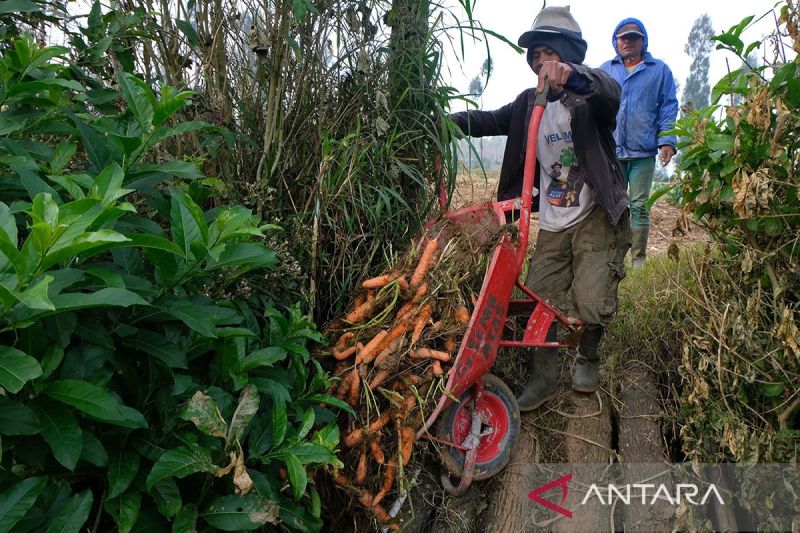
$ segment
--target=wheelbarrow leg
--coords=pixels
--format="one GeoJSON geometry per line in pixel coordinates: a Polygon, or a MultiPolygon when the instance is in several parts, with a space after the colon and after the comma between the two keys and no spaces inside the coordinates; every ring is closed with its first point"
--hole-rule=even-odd
{"type": "Polygon", "coordinates": [[[475,464],[481,436],[482,416],[477,405],[477,398],[473,402],[474,408],[472,414],[471,430],[464,443],[464,447],[467,449],[466,454],[463,475],[458,485],[454,487],[446,473],[441,474],[441,481],[444,488],[451,496],[461,496],[466,492],[471,484],[473,477],[475,464]]]}

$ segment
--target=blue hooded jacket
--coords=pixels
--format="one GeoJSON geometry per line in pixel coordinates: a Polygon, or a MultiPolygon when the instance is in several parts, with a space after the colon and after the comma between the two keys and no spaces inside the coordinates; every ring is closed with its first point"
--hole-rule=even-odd
{"type": "Polygon", "coordinates": [[[647,32],[642,22],[635,18],[626,18],[617,25],[612,35],[612,44],[617,54],[615,58],[604,63],[600,68],[612,76],[622,88],[621,104],[617,116],[617,125],[614,136],[617,145],[616,152],[619,159],[653,157],[658,153],[658,147],[664,145],[676,146],[676,137],[662,134],[674,127],[678,109],[675,84],[672,72],[664,62],[654,58],[647,50],[648,42],[647,32]],[[640,27],[644,36],[643,61],[629,74],[618,53],[616,34],[623,25],[633,23],[640,27]]]}

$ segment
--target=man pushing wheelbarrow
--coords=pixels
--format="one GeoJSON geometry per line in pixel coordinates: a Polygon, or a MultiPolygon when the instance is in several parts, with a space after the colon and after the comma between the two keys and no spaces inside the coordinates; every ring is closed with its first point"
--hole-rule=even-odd
{"type": "MultiPolygon", "coordinates": [[[[538,88],[525,90],[514,101],[495,111],[467,111],[450,116],[465,135],[476,136],[508,135],[501,171],[497,196],[498,202],[519,198],[522,194],[528,130],[537,93],[549,90],[534,149],[536,156],[533,209],[539,212],[539,231],[526,282],[527,288],[585,325],[577,348],[572,390],[593,393],[599,386],[599,344],[606,326],[616,312],[618,284],[625,274],[623,260],[631,245],[629,205],[625,182],[616,156],[613,135],[621,92],[618,84],[605,72],[582,65],[587,47],[578,24],[566,7],[545,7],[537,16],[530,31],[521,35],[517,44],[527,49],[527,64],[538,76],[538,88]]],[[[520,411],[532,411],[556,396],[558,389],[558,345],[532,349],[528,355],[528,382],[517,400],[520,411]]],[[[545,338],[555,345],[558,338],[558,320],[552,320],[545,338]]]]}

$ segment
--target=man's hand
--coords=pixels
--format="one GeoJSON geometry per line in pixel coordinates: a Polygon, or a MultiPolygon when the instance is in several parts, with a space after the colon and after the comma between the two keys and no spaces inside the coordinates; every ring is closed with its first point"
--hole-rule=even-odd
{"type": "Polygon", "coordinates": [[[564,90],[564,87],[573,68],[568,64],[554,61],[545,61],[541,66],[538,72],[538,77],[537,92],[543,92],[546,80],[552,94],[558,93],[564,90]]]}
{"type": "Polygon", "coordinates": [[[671,160],[676,153],[676,151],[674,147],[670,145],[662,145],[661,148],[660,159],[663,167],[664,166],[668,165],[671,160]]]}

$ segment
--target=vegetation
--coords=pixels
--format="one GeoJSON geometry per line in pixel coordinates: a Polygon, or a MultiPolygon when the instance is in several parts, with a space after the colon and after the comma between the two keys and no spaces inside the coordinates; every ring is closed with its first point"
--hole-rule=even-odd
{"type": "MultiPolygon", "coordinates": [[[[728,93],[744,96],[743,104],[726,107],[723,120],[713,119],[719,106],[701,109],[679,122],[676,133],[689,140],[682,144],[682,200],[684,208],[706,224],[717,244],[700,266],[698,280],[687,310],[696,328],[686,340],[681,371],[688,383],[685,389],[686,426],[683,434],[686,452],[695,459],[794,462],[800,431],[798,419],[800,373],[797,318],[800,282],[797,266],[800,249],[797,230],[800,223],[797,113],[800,108],[800,74],[796,60],[787,60],[781,37],[788,37],[795,52],[800,51],[800,32],[797,3],[791,1],[780,8],[781,34],[776,39],[777,61],[754,69],[744,78],[738,70],[723,78],[712,91],[715,102],[728,93]]],[[[753,18],[749,17],[714,39],[720,48],[731,50],[744,60],[759,43],[745,45],[739,36],[753,18]]]]}
{"type": "Polygon", "coordinates": [[[0,527],[3,531],[79,531],[94,524],[95,530],[139,531],[172,522],[174,531],[249,529],[277,521],[297,530],[319,530],[320,500],[306,470],[339,463],[334,453],[340,434],[326,405],[348,407],[324,393],[329,378],[309,356],[308,345],[325,340],[297,309],[277,310],[266,295],[253,293],[249,282],[261,269],[278,267],[275,253],[264,245],[265,232],[275,230],[242,205],[219,205],[205,211],[199,206],[215,194],[216,180],[205,178],[194,159],[163,158],[162,145],[196,133],[220,133],[208,123],[175,119],[191,102],[191,93],[161,84],[156,91],[129,72],[117,72],[113,86],[91,76],[78,62],[67,61],[67,48],[40,46],[28,37],[7,37],[0,58],[0,335],[0,429],[3,467],[0,473],[0,527]],[[289,480],[283,483],[278,470],[285,469],[289,480]]]}

